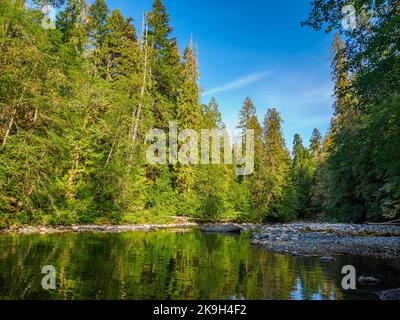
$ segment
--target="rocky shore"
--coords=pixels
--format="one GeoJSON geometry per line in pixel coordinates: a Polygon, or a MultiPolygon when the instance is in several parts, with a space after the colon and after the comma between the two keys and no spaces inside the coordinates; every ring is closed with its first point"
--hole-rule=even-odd
{"type": "Polygon", "coordinates": [[[329,258],[335,255],[356,255],[373,256],[383,258],[400,258],[400,226],[367,224],[363,225],[343,224],[299,223],[270,225],[260,224],[220,224],[202,225],[187,222],[182,223],[159,225],[155,224],[137,225],[86,225],[64,226],[31,226],[17,227],[0,230],[0,234],[50,234],[96,232],[107,233],[117,233],[137,231],[153,231],[165,229],[184,229],[200,227],[202,231],[222,233],[246,231],[250,233],[251,241],[253,245],[270,251],[294,255],[309,256],[317,256],[329,258]]]}
{"type": "Polygon", "coordinates": [[[276,252],[294,255],[309,256],[320,256],[328,259],[335,255],[354,255],[373,256],[383,258],[400,258],[400,226],[371,224],[365,225],[341,224],[296,223],[294,224],[266,225],[243,225],[241,229],[251,231],[252,243],[257,247],[276,252]]]}
{"type": "Polygon", "coordinates": [[[16,227],[3,230],[0,230],[0,234],[50,234],[73,233],[98,232],[103,233],[117,233],[139,231],[147,231],[149,232],[158,230],[180,228],[178,229],[189,228],[193,228],[199,225],[195,223],[181,223],[179,224],[172,224],[158,225],[154,224],[136,225],[85,225],[63,226],[32,226],[16,227]]]}

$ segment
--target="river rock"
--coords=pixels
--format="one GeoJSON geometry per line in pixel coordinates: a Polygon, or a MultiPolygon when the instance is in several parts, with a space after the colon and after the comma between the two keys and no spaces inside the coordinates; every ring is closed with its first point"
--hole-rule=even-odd
{"type": "Polygon", "coordinates": [[[240,233],[242,230],[242,228],[236,225],[209,225],[202,228],[200,229],[204,232],[209,233],[240,233]]]}
{"type": "Polygon", "coordinates": [[[376,293],[381,300],[400,300],[400,288],[398,289],[394,289],[382,291],[376,293]]]}
{"type": "Polygon", "coordinates": [[[336,259],[334,257],[330,256],[324,256],[320,258],[320,260],[325,261],[333,261],[336,259]]]}
{"type": "Polygon", "coordinates": [[[268,234],[255,234],[254,237],[256,240],[260,240],[269,239],[270,237],[270,235],[268,234]]]}
{"type": "Polygon", "coordinates": [[[358,278],[358,282],[362,285],[376,285],[381,282],[380,280],[374,277],[370,276],[365,276],[363,275],[358,278]]]}

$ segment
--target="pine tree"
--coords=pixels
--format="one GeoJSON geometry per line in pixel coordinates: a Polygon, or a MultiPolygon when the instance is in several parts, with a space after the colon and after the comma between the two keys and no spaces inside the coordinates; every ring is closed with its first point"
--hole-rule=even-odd
{"type": "Polygon", "coordinates": [[[99,68],[100,73],[105,80],[110,81],[119,77],[129,78],[129,75],[133,74],[138,71],[139,52],[136,31],[132,19],[125,19],[119,10],[114,10],[106,20],[106,35],[104,36],[103,43],[96,51],[101,59],[101,64],[99,68]]]}
{"type": "Polygon", "coordinates": [[[99,56],[101,47],[103,45],[107,30],[106,24],[109,10],[104,0],[97,0],[89,7],[88,18],[88,25],[87,27],[90,47],[92,51],[92,55],[93,63],[96,69],[100,68],[103,62],[99,56]]]}
{"type": "Polygon", "coordinates": [[[371,1],[367,3],[368,9],[374,12],[375,17],[367,22],[365,18],[365,2],[354,3],[359,13],[356,28],[349,30],[340,29],[342,15],[343,3],[339,0],[314,2],[310,17],[304,24],[318,30],[326,24],[328,30],[332,30],[339,26],[339,32],[346,37],[345,47],[337,35],[335,38],[333,68],[333,75],[335,82],[335,117],[332,130],[332,141],[327,162],[329,174],[329,193],[327,211],[337,220],[358,222],[369,220],[381,220],[400,216],[400,206],[398,162],[392,160],[398,158],[397,149],[392,147],[394,135],[398,135],[398,100],[400,79],[399,74],[399,42],[394,40],[399,31],[399,1],[371,1]]]}
{"type": "Polygon", "coordinates": [[[160,128],[168,128],[168,121],[175,119],[177,115],[176,109],[178,94],[178,90],[181,85],[181,56],[178,48],[176,39],[170,36],[173,30],[169,23],[169,15],[162,1],[163,0],[155,0],[153,4],[153,10],[148,16],[148,23],[149,27],[148,36],[148,40],[150,45],[154,50],[151,67],[154,78],[154,89],[153,94],[156,99],[154,106],[153,114],[156,118],[156,126],[160,128]]]}
{"type": "MultiPolygon", "coordinates": [[[[242,183],[244,188],[248,189],[252,197],[252,209],[255,213],[255,219],[259,220],[263,219],[264,213],[262,209],[263,195],[263,187],[262,178],[260,173],[263,150],[262,129],[257,116],[257,111],[252,101],[248,96],[245,100],[239,114],[239,123],[238,128],[242,130],[242,138],[243,150],[246,150],[246,130],[254,130],[254,173],[250,176],[239,177],[242,183]]],[[[244,151],[243,152],[243,156],[245,156],[244,151]]]]}
{"type": "MultiPolygon", "coordinates": [[[[197,61],[193,51],[192,42],[189,47],[185,51],[182,72],[182,85],[179,91],[177,114],[178,129],[181,130],[189,129],[194,130],[200,135],[203,122],[198,85],[197,83],[198,79],[197,61]]],[[[184,196],[187,200],[194,197],[193,190],[196,180],[196,167],[192,165],[184,165],[180,164],[177,166],[176,179],[177,190],[179,194],[184,196]]]]}
{"type": "Polygon", "coordinates": [[[215,128],[221,130],[225,129],[225,126],[222,120],[222,118],[217,101],[214,97],[212,97],[208,105],[204,105],[203,107],[203,111],[204,121],[205,128],[215,128]]]}
{"type": "Polygon", "coordinates": [[[238,128],[242,130],[243,137],[243,142],[247,141],[245,140],[245,130],[254,130],[254,135],[255,139],[254,143],[255,163],[255,176],[257,176],[258,169],[260,162],[260,156],[262,152],[262,130],[257,116],[257,112],[255,107],[251,99],[247,97],[244,102],[242,107],[239,113],[239,123],[238,128]]]}
{"type": "Polygon", "coordinates": [[[88,18],[88,5],[86,0],[68,0],[64,10],[60,12],[57,22],[57,27],[61,32],[63,36],[63,41],[66,43],[71,43],[74,47],[77,52],[82,52],[85,48],[88,42],[87,26],[88,18]]]}
{"type": "Polygon", "coordinates": [[[89,7],[88,20],[88,26],[89,36],[92,40],[93,46],[101,47],[105,37],[106,33],[106,22],[109,12],[106,2],[103,0],[97,0],[89,7]]]}
{"type": "Polygon", "coordinates": [[[235,173],[235,169],[233,165],[223,163],[225,154],[224,152],[228,152],[232,153],[232,149],[225,150],[225,140],[230,138],[226,135],[220,136],[224,133],[225,127],[216,99],[212,98],[209,104],[204,106],[203,111],[203,128],[217,131],[219,136],[213,138],[220,138],[220,148],[218,156],[222,162],[219,165],[211,164],[214,157],[211,140],[209,143],[209,150],[211,150],[211,154],[209,154],[209,161],[211,165],[203,165],[198,168],[196,185],[195,189],[199,196],[200,200],[200,214],[204,219],[219,221],[223,219],[233,221],[245,220],[249,210],[247,199],[243,200],[245,193],[245,189],[238,182],[235,173]]]}
{"type": "Polygon", "coordinates": [[[278,111],[274,108],[269,109],[265,117],[263,131],[264,151],[261,158],[260,173],[262,184],[262,193],[259,198],[260,208],[264,215],[265,219],[272,220],[288,220],[294,218],[294,192],[290,177],[290,159],[288,149],[287,151],[281,129],[282,120],[278,111]]]}
{"type": "Polygon", "coordinates": [[[330,200],[331,170],[329,169],[329,165],[327,161],[329,156],[329,151],[332,146],[333,139],[332,138],[332,134],[329,130],[329,132],[325,137],[322,142],[319,157],[315,158],[314,156],[315,168],[315,172],[312,186],[310,192],[310,204],[311,210],[315,218],[327,218],[329,214],[327,210],[329,206],[330,200]]]}
{"type": "Polygon", "coordinates": [[[309,198],[309,192],[310,194],[315,169],[312,157],[308,149],[304,147],[302,140],[299,134],[294,135],[293,149],[292,172],[292,178],[297,200],[296,201],[297,216],[303,217],[310,211],[309,198]]]}
{"type": "Polygon", "coordinates": [[[196,58],[193,51],[192,43],[185,51],[182,72],[182,85],[179,91],[177,114],[178,125],[179,129],[193,129],[198,131],[201,129],[202,121],[202,112],[200,104],[200,99],[199,90],[197,82],[199,77],[196,58]]]}
{"type": "Polygon", "coordinates": [[[312,133],[312,135],[310,141],[310,152],[314,159],[317,159],[322,150],[322,136],[320,131],[316,128],[315,128],[312,133]]]}
{"type": "Polygon", "coordinates": [[[357,108],[357,101],[353,92],[352,91],[351,80],[346,61],[347,61],[345,47],[345,43],[341,40],[339,35],[335,34],[332,50],[333,57],[332,64],[332,68],[333,80],[335,84],[334,95],[336,99],[334,104],[335,116],[334,124],[332,128],[334,133],[341,130],[343,128],[350,126],[354,121],[357,116],[358,111],[357,108]]]}
{"type": "Polygon", "coordinates": [[[363,165],[357,166],[357,170],[352,169],[356,161],[361,161],[365,164],[369,163],[368,159],[361,160],[362,157],[368,157],[367,153],[361,156],[358,143],[361,142],[359,135],[358,123],[360,114],[357,105],[358,103],[353,91],[352,82],[349,73],[346,53],[344,45],[338,34],[334,38],[333,53],[332,73],[335,84],[335,101],[334,106],[335,112],[335,116],[332,122],[333,147],[329,155],[328,161],[330,192],[327,210],[339,218],[347,221],[358,222],[362,221],[366,219],[367,209],[364,205],[363,196],[357,192],[358,187],[356,182],[366,177],[359,176],[359,169],[363,165]]]}

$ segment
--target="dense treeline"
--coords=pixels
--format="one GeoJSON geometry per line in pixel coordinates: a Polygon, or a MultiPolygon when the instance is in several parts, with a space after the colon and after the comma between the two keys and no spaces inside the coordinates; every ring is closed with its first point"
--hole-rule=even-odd
{"type": "MultiPolygon", "coordinates": [[[[154,127],[168,131],[170,121],[176,121],[179,129],[225,129],[216,100],[212,98],[208,105],[201,105],[197,53],[192,41],[182,54],[172,33],[167,11],[161,0],[154,0],[152,12],[144,14],[142,30],[136,31],[132,18],[125,18],[118,9],[110,12],[104,0],[98,0],[89,5],[83,0],[55,1],[35,1],[36,8],[26,8],[23,1],[0,0],[0,226],[15,223],[42,223],[61,224],[84,223],[134,223],[167,221],[170,217],[183,216],[209,220],[254,221],[283,221],[321,216],[334,219],[357,221],[398,217],[400,208],[399,148],[395,145],[399,134],[399,42],[399,15],[386,13],[372,25],[349,35],[345,47],[338,36],[334,44],[333,74],[336,84],[336,114],[330,131],[324,139],[315,128],[309,147],[305,147],[300,135],[295,136],[291,155],[282,136],[280,113],[274,108],[268,110],[261,124],[251,98],[246,98],[239,115],[239,129],[254,129],[255,169],[251,176],[236,176],[235,165],[150,165],[146,160],[146,133],[154,127]],[[56,28],[43,28],[41,8],[47,2],[59,7],[56,28]]],[[[319,29],[323,20],[332,21],[333,27],[337,27],[337,17],[330,2],[317,1],[307,24],[319,29]]],[[[392,0],[390,10],[398,10],[398,2],[392,0]]]]}
{"type": "Polygon", "coordinates": [[[325,140],[324,151],[320,161],[316,182],[313,187],[312,198],[326,214],[339,220],[360,222],[368,220],[377,221],[385,219],[394,220],[400,218],[400,97],[400,0],[363,0],[353,1],[354,15],[342,19],[344,2],[340,0],[319,0],[313,2],[313,8],[309,18],[304,24],[319,30],[325,26],[327,32],[337,29],[340,33],[335,36],[333,48],[333,78],[335,82],[335,114],[330,131],[325,140]]]}

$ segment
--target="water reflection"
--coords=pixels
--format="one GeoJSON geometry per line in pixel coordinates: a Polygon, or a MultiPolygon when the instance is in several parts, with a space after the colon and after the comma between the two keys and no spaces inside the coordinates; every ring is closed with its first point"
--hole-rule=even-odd
{"type": "Polygon", "coordinates": [[[372,288],[361,288],[353,292],[345,292],[340,288],[341,276],[341,267],[346,264],[354,264],[360,271],[371,272],[383,280],[382,286],[400,284],[399,273],[400,268],[398,262],[354,257],[350,258],[338,257],[336,261],[325,262],[315,258],[293,257],[254,249],[245,235],[234,237],[219,235],[205,235],[198,231],[184,232],[159,231],[152,233],[97,234],[38,235],[30,236],[0,236],[0,299],[179,299],[269,299],[292,299],[303,300],[375,298],[372,288]],[[41,268],[45,265],[54,265],[57,270],[57,291],[44,291],[41,286],[42,275],[41,268]]]}

